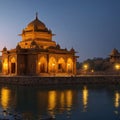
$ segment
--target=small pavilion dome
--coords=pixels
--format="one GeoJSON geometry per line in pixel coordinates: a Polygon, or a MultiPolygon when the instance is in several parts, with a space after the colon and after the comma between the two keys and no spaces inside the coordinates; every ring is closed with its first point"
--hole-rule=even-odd
{"type": "Polygon", "coordinates": [[[112,56],[116,55],[120,55],[120,54],[116,48],[115,48],[111,51],[110,55],[114,55],[112,56]]]}

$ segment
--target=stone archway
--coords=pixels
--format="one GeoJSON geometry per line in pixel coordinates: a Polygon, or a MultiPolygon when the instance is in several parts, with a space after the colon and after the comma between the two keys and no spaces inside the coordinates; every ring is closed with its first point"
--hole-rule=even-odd
{"type": "Polygon", "coordinates": [[[16,72],[16,61],[14,57],[12,57],[10,61],[11,65],[9,66],[11,66],[10,71],[11,69],[11,74],[15,74],[16,72]]]}
{"type": "Polygon", "coordinates": [[[68,73],[72,73],[73,71],[73,60],[70,58],[68,58],[67,61],[67,71],[68,73]]]}
{"type": "Polygon", "coordinates": [[[65,72],[65,60],[61,57],[58,61],[58,72],[62,72],[61,73],[65,72]]]}
{"type": "Polygon", "coordinates": [[[38,65],[39,63],[39,69],[40,73],[46,73],[47,71],[47,61],[45,57],[43,55],[40,59],[38,65]]]}
{"type": "Polygon", "coordinates": [[[57,71],[57,62],[55,58],[56,57],[51,57],[49,61],[49,72],[56,73],[57,71]]]}

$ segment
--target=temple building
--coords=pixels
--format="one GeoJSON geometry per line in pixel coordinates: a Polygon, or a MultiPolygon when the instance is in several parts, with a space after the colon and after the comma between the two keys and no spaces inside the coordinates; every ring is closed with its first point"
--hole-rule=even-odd
{"type": "Polygon", "coordinates": [[[120,54],[116,48],[114,48],[111,52],[109,56],[110,56],[110,62],[113,63],[120,63],[120,54]]]}
{"type": "Polygon", "coordinates": [[[23,29],[22,33],[19,35],[23,38],[22,39],[17,45],[16,48],[9,50],[5,47],[3,48],[2,53],[2,74],[7,75],[36,75],[41,76],[53,75],[75,75],[76,73],[76,62],[77,56],[75,56],[75,51],[72,47],[70,50],[64,49],[61,48],[59,44],[55,44],[57,43],[51,39],[54,35],[50,29],[48,29],[44,23],[38,19],[38,15],[36,13],[36,19],[29,23],[25,29],[23,29]]]}

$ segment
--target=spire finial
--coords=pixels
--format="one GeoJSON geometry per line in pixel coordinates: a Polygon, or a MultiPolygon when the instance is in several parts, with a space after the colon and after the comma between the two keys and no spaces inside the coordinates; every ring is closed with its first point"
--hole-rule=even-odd
{"type": "Polygon", "coordinates": [[[36,12],[36,19],[38,19],[38,12],[36,12]]]}

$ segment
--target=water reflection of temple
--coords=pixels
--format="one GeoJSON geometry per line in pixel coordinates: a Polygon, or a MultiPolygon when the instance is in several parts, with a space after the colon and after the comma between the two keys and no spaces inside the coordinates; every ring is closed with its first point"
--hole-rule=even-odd
{"type": "MultiPolygon", "coordinates": [[[[60,113],[65,111],[70,112],[74,104],[75,106],[78,99],[78,91],[74,90],[67,89],[69,90],[52,90],[45,93],[44,94],[41,92],[38,93],[38,97],[40,101],[39,100],[39,104],[40,106],[38,107],[41,107],[41,102],[42,104],[43,102],[42,106],[44,107],[44,108],[39,108],[41,109],[43,110],[45,108],[46,108],[47,108],[49,112],[51,115],[55,115],[55,113],[56,111],[60,113]]],[[[88,90],[86,86],[85,86],[82,91],[82,99],[83,111],[87,111],[86,110],[88,106],[88,90]]]]}
{"type": "Polygon", "coordinates": [[[72,109],[72,105],[76,103],[75,102],[77,99],[77,91],[71,90],[62,90],[64,91],[60,90],[53,90],[49,91],[43,94],[44,93],[40,92],[38,94],[38,100],[40,100],[39,102],[39,106],[41,110],[45,109],[46,107],[47,109],[49,113],[49,114],[54,115],[55,115],[55,111],[59,113],[63,112],[64,111],[68,111],[68,112],[72,109]],[[41,108],[41,102],[42,103],[43,103],[42,106],[45,108],[41,108]]]}
{"type": "MultiPolygon", "coordinates": [[[[5,87],[1,87],[0,90],[0,104],[3,110],[7,110],[8,108],[12,108],[14,112],[15,111],[19,111],[26,119],[28,118],[32,119],[33,117],[34,116],[39,114],[40,115],[44,115],[42,114],[47,113],[53,116],[57,115],[55,114],[60,114],[65,112],[67,117],[70,117],[72,113],[70,112],[77,107],[79,107],[84,111],[86,111],[88,108],[88,98],[89,94],[88,89],[85,85],[82,90],[79,97],[81,98],[79,99],[78,98],[78,92],[80,92],[75,89],[53,90],[55,89],[49,90],[37,90],[33,88],[34,89],[27,89],[26,87],[24,88],[23,89],[18,87],[14,89],[9,88],[5,87]],[[82,104],[83,107],[81,107],[81,105],[77,106],[79,102],[78,100],[80,100],[80,104],[82,104]]],[[[116,99],[116,103],[118,100],[118,96],[116,99]]]]}
{"type": "MultiPolygon", "coordinates": [[[[41,115],[45,113],[48,113],[53,116],[57,114],[55,113],[62,113],[66,111],[68,118],[71,114],[71,112],[74,104],[74,108],[75,106],[78,102],[78,91],[73,89],[67,89],[63,90],[39,90],[37,93],[32,91],[33,90],[25,91],[19,91],[19,94],[21,93],[21,97],[20,95],[18,95],[18,100],[17,102],[18,106],[17,106],[21,111],[28,112],[33,112],[37,111],[41,115]],[[30,95],[28,94],[31,93],[30,95]],[[30,102],[29,100],[30,98],[30,102]],[[36,102],[35,100],[36,98],[36,102]]],[[[86,111],[88,107],[88,95],[89,93],[87,87],[83,87],[82,92],[81,102],[83,107],[82,108],[83,111],[86,111]]]]}

